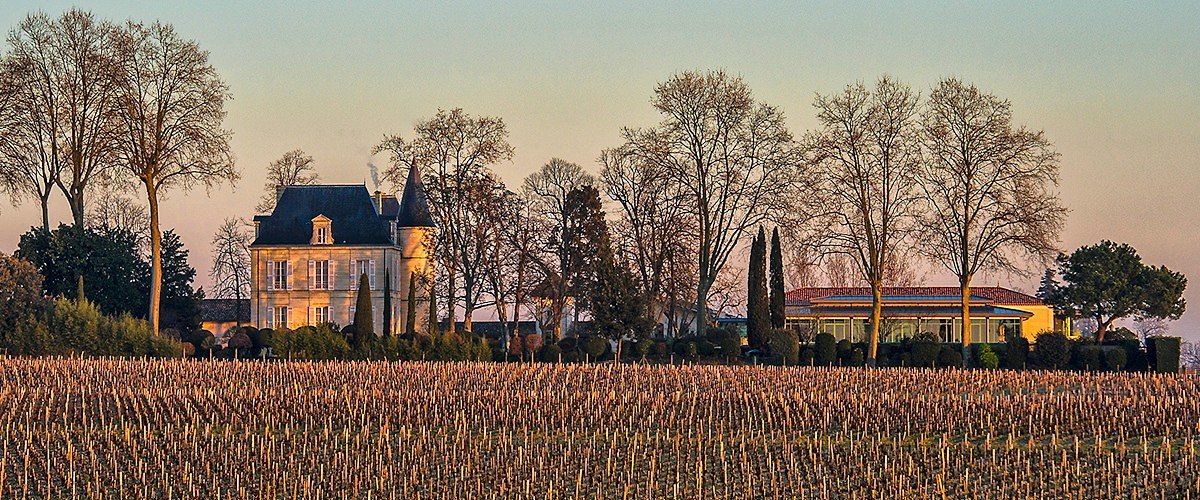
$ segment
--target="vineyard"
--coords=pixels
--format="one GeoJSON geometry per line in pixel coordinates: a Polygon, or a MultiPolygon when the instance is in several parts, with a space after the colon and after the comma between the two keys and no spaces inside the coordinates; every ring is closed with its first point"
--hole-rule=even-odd
{"type": "Polygon", "coordinates": [[[1200,489],[1197,436],[1200,432],[1200,382],[1195,376],[900,369],[827,369],[770,367],[346,362],[291,363],[155,360],[0,359],[1,497],[208,498],[772,498],[1196,497],[1200,489]]]}

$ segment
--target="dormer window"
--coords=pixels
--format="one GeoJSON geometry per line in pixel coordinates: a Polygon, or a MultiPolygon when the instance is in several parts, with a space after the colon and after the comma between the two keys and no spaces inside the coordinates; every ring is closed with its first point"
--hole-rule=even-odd
{"type": "Polygon", "coordinates": [[[333,243],[331,231],[331,220],[323,215],[319,215],[312,220],[313,231],[311,243],[314,245],[327,245],[333,243]]]}

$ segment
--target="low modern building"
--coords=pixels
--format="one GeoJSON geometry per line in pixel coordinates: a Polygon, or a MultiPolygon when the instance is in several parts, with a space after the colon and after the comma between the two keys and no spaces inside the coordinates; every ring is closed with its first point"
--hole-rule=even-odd
{"type": "MultiPolygon", "coordinates": [[[[962,342],[961,293],[958,287],[884,287],[880,342],[896,342],[923,332],[934,333],[944,342],[962,342]]],[[[854,342],[866,340],[870,332],[869,324],[872,310],[872,289],[865,287],[814,287],[794,289],[786,294],[786,322],[789,327],[812,333],[830,332],[837,340],[846,339],[854,342]]],[[[1010,335],[1021,335],[1032,341],[1040,332],[1064,328],[1055,320],[1053,309],[1038,298],[1002,287],[976,287],[971,289],[970,310],[972,329],[972,342],[983,343],[1004,342],[1010,335]]]]}
{"type": "Polygon", "coordinates": [[[200,304],[200,318],[201,328],[211,333],[220,341],[224,340],[235,327],[251,325],[250,304],[249,299],[204,299],[200,304]]]}
{"type": "Polygon", "coordinates": [[[383,310],[386,302],[391,304],[391,332],[404,332],[408,308],[416,308],[417,320],[412,328],[419,331],[428,323],[428,284],[431,267],[429,256],[434,224],[418,170],[410,169],[401,199],[378,192],[370,193],[364,185],[310,185],[286,186],[279,190],[276,206],[272,213],[255,217],[255,239],[251,246],[252,273],[250,302],[254,327],[278,329],[330,323],[343,326],[353,322],[361,277],[366,275],[372,302],[375,333],[383,332],[383,310]],[[408,304],[409,289],[416,280],[414,304],[408,304]],[[390,301],[383,300],[385,293],[390,294],[390,301]]]}

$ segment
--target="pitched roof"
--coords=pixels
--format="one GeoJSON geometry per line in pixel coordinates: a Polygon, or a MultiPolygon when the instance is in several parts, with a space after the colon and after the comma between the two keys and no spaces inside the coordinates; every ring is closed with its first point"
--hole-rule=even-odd
{"type": "Polygon", "coordinates": [[[250,322],[250,299],[205,299],[201,301],[199,308],[199,317],[202,322],[215,322],[219,323],[228,322],[250,322]]]}
{"type": "MultiPolygon", "coordinates": [[[[869,287],[811,287],[807,288],[798,288],[785,293],[787,305],[810,305],[812,301],[830,297],[870,297],[872,293],[869,287]]],[[[1042,305],[1043,301],[1035,297],[1003,287],[971,287],[972,297],[981,297],[997,304],[1016,305],[1042,305]]],[[[918,298],[923,297],[962,297],[959,287],[884,287],[883,295],[890,297],[918,298]]]]}
{"type": "Polygon", "coordinates": [[[399,211],[396,217],[398,227],[434,227],[435,225],[429,209],[427,195],[423,187],[421,176],[417,167],[413,165],[409,171],[400,202],[399,211]]]}
{"type": "Polygon", "coordinates": [[[312,185],[308,186],[286,186],[271,215],[254,218],[259,222],[257,237],[251,245],[308,245],[312,240],[312,219],[319,215],[323,215],[331,220],[331,234],[334,244],[367,245],[392,245],[390,230],[386,219],[377,212],[371,196],[364,185],[312,185]]]}

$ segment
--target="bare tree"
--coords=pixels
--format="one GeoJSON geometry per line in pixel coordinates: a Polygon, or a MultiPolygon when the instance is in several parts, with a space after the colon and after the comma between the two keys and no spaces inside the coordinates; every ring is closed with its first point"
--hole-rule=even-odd
{"type": "Polygon", "coordinates": [[[955,79],[946,79],[933,89],[921,119],[925,157],[922,173],[927,215],[922,218],[921,247],[930,258],[958,277],[961,290],[964,359],[968,357],[971,335],[969,301],[972,278],[981,272],[1026,273],[1022,256],[1045,262],[1056,253],[1057,236],[1064,223],[1066,212],[1056,193],[1059,156],[1041,131],[1035,132],[1013,126],[1010,103],[955,79]]]}
{"type": "MultiPolygon", "coordinates": [[[[24,159],[29,164],[42,164],[38,169],[54,164],[47,170],[60,173],[52,176],[42,174],[32,187],[35,192],[43,181],[51,180],[66,197],[76,225],[83,226],[85,217],[85,198],[95,178],[100,177],[111,167],[114,132],[112,109],[114,96],[112,27],[110,23],[97,20],[91,13],[72,8],[55,20],[41,12],[29,15],[8,37],[10,52],[6,57],[25,73],[19,108],[30,122],[18,128],[27,146],[40,145],[38,153],[48,156],[44,160],[24,159]]],[[[48,216],[44,216],[44,225],[48,225],[48,216]]]]}
{"type": "Polygon", "coordinates": [[[653,104],[665,119],[653,129],[624,129],[625,149],[639,161],[652,163],[665,170],[686,196],[689,217],[696,223],[697,274],[695,311],[696,334],[703,335],[707,326],[707,309],[711,291],[729,257],[749,231],[783,210],[786,202],[785,196],[793,179],[799,172],[800,154],[791,134],[785,126],[783,113],[775,107],[755,101],[748,86],[739,78],[719,72],[688,72],[677,74],[656,88],[653,104]]]}
{"type": "MultiPolygon", "coordinates": [[[[572,208],[567,202],[569,193],[584,186],[595,184],[595,178],[576,164],[554,157],[539,170],[529,175],[524,181],[523,188],[537,217],[547,221],[550,230],[543,242],[545,251],[534,254],[536,264],[542,268],[542,275],[546,278],[538,290],[543,297],[549,322],[553,323],[550,342],[556,342],[562,338],[562,321],[568,305],[578,298],[571,295],[578,293],[576,279],[580,270],[573,267],[570,256],[570,217],[572,208]]],[[[579,307],[573,307],[577,314],[579,307]]]]}
{"type": "Polygon", "coordinates": [[[872,290],[871,328],[867,353],[867,365],[874,366],[880,333],[883,288],[888,267],[896,267],[897,254],[909,243],[920,198],[918,182],[919,143],[915,128],[919,97],[909,88],[886,76],[879,79],[873,90],[860,83],[848,86],[841,93],[831,96],[818,96],[815,103],[821,128],[805,137],[807,149],[817,177],[816,209],[811,218],[819,229],[816,237],[823,252],[844,255],[852,261],[857,274],[872,290]]]}
{"type": "Polygon", "coordinates": [[[1147,337],[1166,335],[1170,330],[1169,320],[1163,318],[1148,316],[1140,316],[1134,319],[1134,331],[1137,335],[1141,343],[1145,346],[1147,337]]]}
{"type": "MultiPolygon", "coordinates": [[[[674,183],[668,171],[658,164],[645,161],[621,147],[603,151],[599,160],[603,167],[601,178],[605,192],[619,207],[620,219],[611,225],[615,243],[620,257],[629,262],[637,277],[646,305],[645,310],[651,320],[657,322],[659,316],[672,312],[669,303],[668,289],[679,288],[678,284],[667,282],[673,278],[668,260],[670,256],[689,258],[695,246],[695,226],[688,218],[685,204],[688,199],[678,184],[674,183]]],[[[674,336],[674,321],[668,321],[666,335],[674,336]]]]}
{"type": "Polygon", "coordinates": [[[413,138],[409,139],[396,135],[386,137],[375,149],[376,153],[389,152],[391,164],[383,173],[383,178],[398,186],[404,182],[409,169],[415,166],[425,173],[424,183],[429,197],[431,212],[438,225],[438,233],[434,253],[442,263],[447,286],[442,290],[448,295],[449,329],[455,331],[455,312],[459,287],[457,280],[463,265],[459,249],[469,247],[472,214],[468,213],[472,187],[481,179],[490,177],[489,166],[512,158],[515,149],[508,143],[508,132],[502,119],[490,117],[472,117],[460,109],[440,110],[433,118],[416,124],[413,138]]]}
{"type": "Polygon", "coordinates": [[[296,185],[311,185],[320,182],[320,176],[315,172],[314,161],[312,157],[306,154],[299,148],[286,153],[279,159],[270,163],[267,172],[267,178],[264,188],[264,194],[256,208],[257,213],[269,213],[274,210],[277,199],[279,188],[296,185]]]}
{"type": "Polygon", "coordinates": [[[1181,354],[1181,360],[1183,365],[1193,370],[1200,369],[1200,343],[1192,342],[1191,341],[1182,343],[1181,354]]]}
{"type": "MultiPolygon", "coordinates": [[[[57,95],[48,83],[49,76],[41,71],[35,54],[23,53],[14,39],[21,39],[15,34],[10,34],[10,45],[13,49],[0,63],[0,97],[5,105],[0,108],[0,186],[9,196],[14,206],[29,195],[40,202],[43,230],[50,231],[48,206],[50,196],[64,168],[58,140],[60,121],[57,117],[57,95]]],[[[29,18],[21,25],[28,30],[27,37],[37,33],[40,38],[48,35],[35,31],[29,18]]]]}
{"type": "Polygon", "coordinates": [[[87,226],[91,227],[112,228],[122,228],[131,232],[139,238],[139,245],[144,252],[147,248],[149,237],[149,217],[146,207],[131,198],[115,192],[108,192],[103,195],[104,203],[93,204],[89,209],[85,221],[87,226]]]}
{"type": "Polygon", "coordinates": [[[209,275],[213,283],[213,290],[215,298],[231,298],[235,300],[239,309],[243,298],[250,295],[251,262],[249,247],[253,239],[252,234],[248,229],[249,225],[243,218],[227,218],[212,238],[213,263],[209,275]]]}
{"type": "Polygon", "coordinates": [[[189,189],[199,184],[209,188],[223,181],[235,182],[239,175],[235,169],[229,143],[231,132],[221,127],[226,114],[224,104],[230,97],[228,89],[208,60],[208,54],[192,41],[181,38],[169,24],[156,23],[149,26],[129,21],[123,28],[115,32],[118,59],[117,76],[118,86],[116,116],[119,124],[118,163],[126,175],[143,185],[147,196],[150,221],[152,273],[149,310],[151,327],[157,334],[159,325],[159,306],[162,284],[161,233],[159,225],[159,203],[161,194],[175,188],[189,189]]]}
{"type": "Polygon", "coordinates": [[[823,258],[825,282],[832,287],[848,287],[861,284],[861,278],[857,275],[854,265],[849,256],[842,254],[830,254],[823,258]]]}
{"type": "Polygon", "coordinates": [[[527,303],[527,291],[529,280],[540,275],[534,262],[546,258],[539,254],[545,250],[544,244],[548,229],[545,219],[538,218],[532,208],[532,200],[522,194],[506,191],[502,198],[501,210],[496,216],[498,227],[497,235],[499,240],[493,248],[497,255],[493,260],[498,264],[487,270],[491,284],[491,289],[500,321],[506,325],[509,317],[505,309],[508,304],[512,304],[512,331],[506,330],[506,337],[519,338],[519,324],[521,320],[521,307],[527,303]]]}

